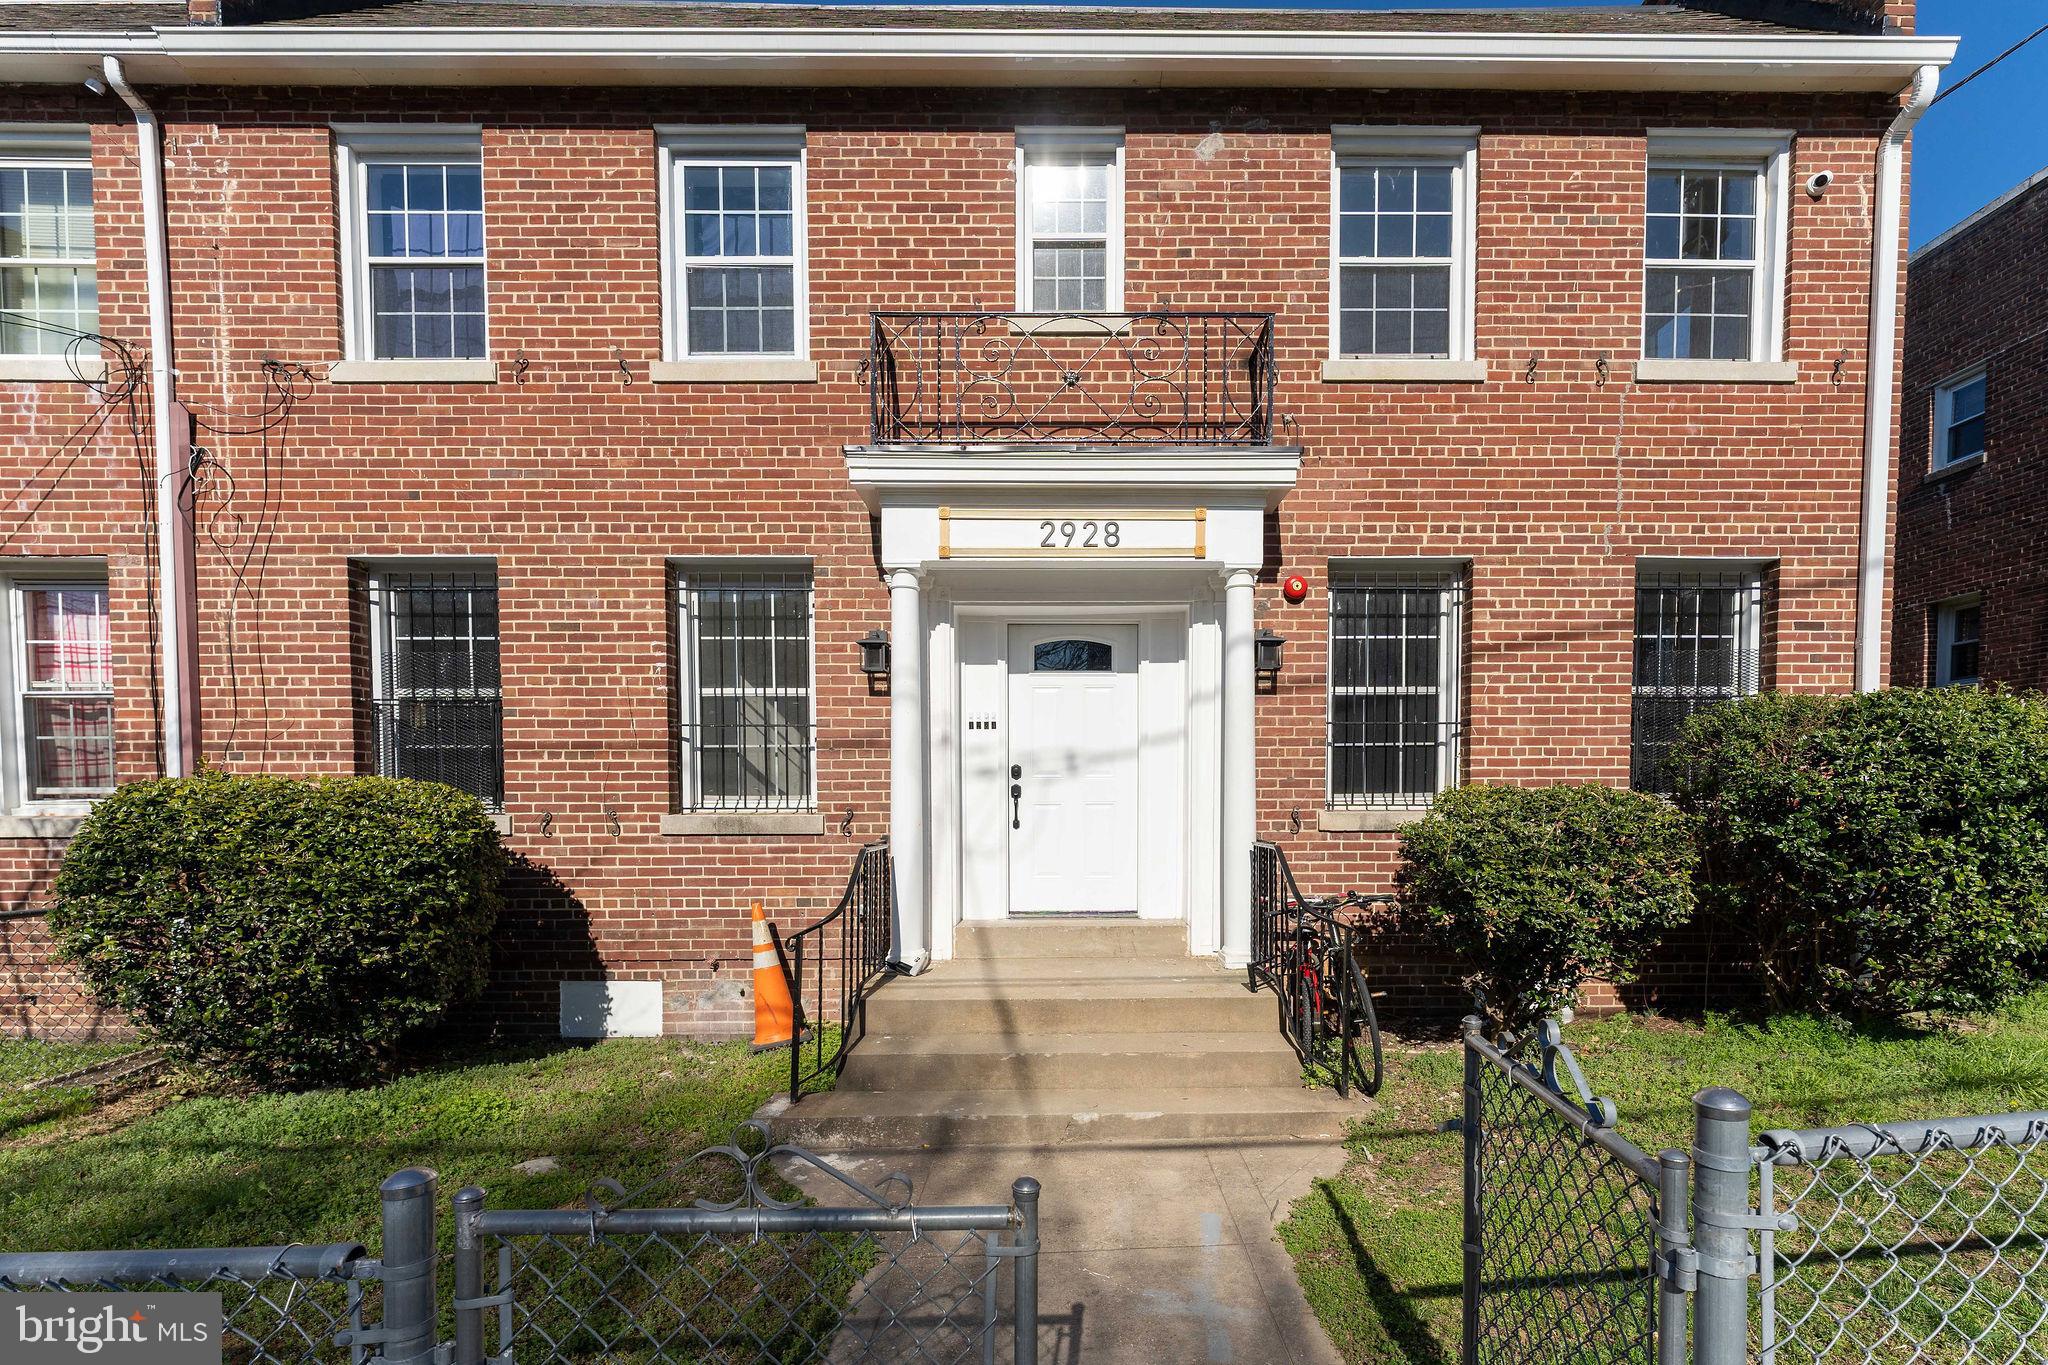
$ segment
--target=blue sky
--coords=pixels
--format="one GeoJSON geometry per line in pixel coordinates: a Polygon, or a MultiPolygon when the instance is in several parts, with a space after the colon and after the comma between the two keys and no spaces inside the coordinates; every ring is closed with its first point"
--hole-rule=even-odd
{"type": "MultiPolygon", "coordinates": [[[[2048,164],[2048,34],[2043,36],[1928,114],[1916,133],[1911,238],[1914,247],[1924,243],[2048,164]]],[[[1918,0],[1918,30],[1923,34],[1962,37],[1960,51],[1943,79],[1945,85],[1961,78],[2048,20],[2048,0],[1918,0]]],[[[1225,4],[1274,4],[1284,7],[1372,9],[1433,8],[1555,8],[1614,2],[1610,0],[1152,0],[1156,3],[1225,4]]]]}

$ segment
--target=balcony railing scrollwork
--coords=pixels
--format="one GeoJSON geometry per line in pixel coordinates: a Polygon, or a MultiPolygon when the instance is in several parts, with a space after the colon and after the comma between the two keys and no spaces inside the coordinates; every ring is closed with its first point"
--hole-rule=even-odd
{"type": "Polygon", "coordinates": [[[1258,446],[1270,444],[1274,419],[1273,315],[1265,313],[1162,311],[1110,314],[959,312],[873,312],[868,366],[872,440],[879,445],[1015,444],[1258,446]]]}

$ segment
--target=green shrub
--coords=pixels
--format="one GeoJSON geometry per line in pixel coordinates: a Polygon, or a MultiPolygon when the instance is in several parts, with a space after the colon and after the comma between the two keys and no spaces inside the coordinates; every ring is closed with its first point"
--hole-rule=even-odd
{"type": "Polygon", "coordinates": [[[1442,794],[1427,817],[1404,831],[1398,883],[1403,919],[1464,963],[1496,1021],[1518,1028],[1574,1002],[1581,984],[1590,979],[1625,980],[1660,935],[1691,917],[1694,849],[1686,816],[1655,797],[1593,784],[1568,784],[1545,787],[1464,786],[1442,794]]]}
{"type": "Polygon", "coordinates": [[[484,981],[504,855],[490,816],[474,798],[441,784],[372,777],[302,779],[207,775],[126,785],[96,806],[67,852],[58,876],[50,925],[63,953],[78,966],[103,1004],[119,1009],[178,1054],[266,1086],[296,1087],[362,1077],[384,1064],[399,1041],[478,993],[484,981]]]}
{"type": "Polygon", "coordinates": [[[1802,1004],[1865,1016],[1976,1010],[2002,1003],[2025,989],[2048,953],[2048,707],[2038,697],[1970,688],[1893,690],[1826,701],[1765,695],[1711,709],[1691,719],[1672,755],[1676,800],[1700,820],[1707,903],[1726,915],[1750,947],[1774,1004],[1802,1004]]]}

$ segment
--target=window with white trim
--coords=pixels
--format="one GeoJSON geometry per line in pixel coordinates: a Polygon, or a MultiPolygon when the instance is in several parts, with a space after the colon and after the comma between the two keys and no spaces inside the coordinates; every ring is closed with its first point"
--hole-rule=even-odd
{"type": "Polygon", "coordinates": [[[673,572],[678,648],[677,746],[681,803],[685,810],[810,810],[815,808],[815,758],[813,660],[813,575],[809,565],[725,563],[680,566],[673,572]]]}
{"type": "Polygon", "coordinates": [[[1119,132],[1088,130],[1023,130],[1018,133],[1018,308],[1033,312],[1117,312],[1123,307],[1123,138],[1119,132]]]}
{"type": "Polygon", "coordinates": [[[494,567],[407,565],[373,567],[367,582],[374,768],[381,775],[440,782],[470,793],[494,810],[502,806],[503,784],[498,596],[494,567]]]}
{"type": "Polygon", "coordinates": [[[1669,792],[1665,761],[1687,718],[1721,702],[1753,694],[1759,690],[1763,590],[1761,569],[1753,565],[1700,564],[1638,569],[1635,599],[1631,785],[1640,791],[1669,792]]]}
{"type": "Polygon", "coordinates": [[[487,269],[480,133],[412,124],[408,126],[337,129],[345,263],[344,286],[348,357],[352,360],[481,360],[488,356],[487,269]]]}
{"type": "Polygon", "coordinates": [[[733,128],[713,130],[664,130],[661,142],[667,222],[668,352],[672,358],[804,357],[808,351],[803,130],[733,128]]]}
{"type": "Polygon", "coordinates": [[[1646,184],[1643,356],[1648,359],[1741,362],[1778,360],[1781,352],[1783,263],[1786,217],[1784,186],[1790,155],[1788,135],[1776,133],[1726,133],[1708,129],[1652,132],[1646,184]]]}
{"type": "Polygon", "coordinates": [[[1407,570],[1333,569],[1330,593],[1330,687],[1328,725],[1328,801],[1332,807],[1421,806],[1458,779],[1462,725],[1460,666],[1464,580],[1462,567],[1407,570]]]}
{"type": "Polygon", "coordinates": [[[98,355],[96,343],[83,343],[99,330],[93,189],[88,132],[59,130],[0,135],[0,356],[98,355]]]}
{"type": "Polygon", "coordinates": [[[1938,386],[1935,391],[1933,458],[1930,470],[1937,471],[1983,456],[1986,450],[1986,412],[1988,392],[1988,369],[1979,367],[1938,386]]]}
{"type": "Polygon", "coordinates": [[[1935,650],[1933,680],[1936,686],[1974,686],[1980,681],[1982,599],[1971,597],[1940,604],[1935,608],[1935,650]]]}
{"type": "Polygon", "coordinates": [[[115,784],[112,665],[108,589],[103,579],[67,578],[17,579],[10,585],[14,707],[9,727],[15,742],[11,776],[17,804],[28,809],[88,801],[112,792],[115,784]]]}
{"type": "Polygon", "coordinates": [[[1476,129],[1333,129],[1332,355],[1337,358],[1420,358],[1469,359],[1473,354],[1473,211],[1477,157],[1476,129]]]}

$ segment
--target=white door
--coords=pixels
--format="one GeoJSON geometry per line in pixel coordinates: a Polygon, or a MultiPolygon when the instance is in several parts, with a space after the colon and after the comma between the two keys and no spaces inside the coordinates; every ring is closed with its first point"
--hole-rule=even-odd
{"type": "Polygon", "coordinates": [[[1005,792],[1010,826],[1010,913],[1133,913],[1137,911],[1138,795],[1138,631],[1136,626],[1013,625],[1009,637],[1010,764],[1005,792]]]}

